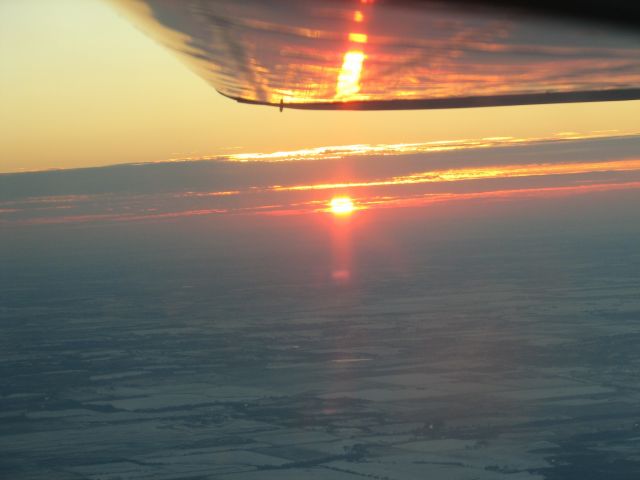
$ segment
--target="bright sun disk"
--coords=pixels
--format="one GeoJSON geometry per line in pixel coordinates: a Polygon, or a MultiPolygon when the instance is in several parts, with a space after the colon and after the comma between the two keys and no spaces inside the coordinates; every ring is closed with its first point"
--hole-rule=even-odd
{"type": "Polygon", "coordinates": [[[336,215],[344,215],[349,214],[353,212],[355,208],[353,201],[348,197],[336,197],[331,200],[329,205],[332,213],[336,215]]]}

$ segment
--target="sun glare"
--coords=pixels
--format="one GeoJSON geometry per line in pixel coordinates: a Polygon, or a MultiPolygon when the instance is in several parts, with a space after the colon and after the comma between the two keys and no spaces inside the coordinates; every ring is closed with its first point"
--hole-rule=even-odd
{"type": "Polygon", "coordinates": [[[348,197],[336,197],[331,200],[329,206],[331,211],[335,215],[347,215],[353,212],[355,208],[353,201],[348,197]]]}
{"type": "Polygon", "coordinates": [[[360,80],[365,54],[361,51],[353,50],[345,53],[343,63],[338,78],[336,90],[338,97],[344,97],[353,95],[359,92],[360,88],[360,80]]]}

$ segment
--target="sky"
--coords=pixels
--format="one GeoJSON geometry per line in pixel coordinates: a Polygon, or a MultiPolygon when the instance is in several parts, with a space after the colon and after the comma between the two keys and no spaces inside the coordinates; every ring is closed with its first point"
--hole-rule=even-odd
{"type": "Polygon", "coordinates": [[[585,135],[597,132],[634,133],[637,129],[638,101],[431,111],[355,112],[316,112],[285,110],[282,114],[275,108],[241,105],[223,97],[164,48],[142,34],[109,4],[98,0],[3,0],[0,4],[0,104],[0,172],[34,171],[206,157],[242,153],[266,153],[335,145],[412,143],[492,137],[541,138],[569,132],[585,135]]]}
{"type": "Polygon", "coordinates": [[[618,198],[617,210],[628,213],[635,205],[627,200],[640,190],[639,135],[614,135],[605,135],[528,138],[498,138],[484,141],[436,142],[341,149],[314,149],[276,155],[238,155],[200,160],[154,163],[0,175],[0,226],[113,224],[199,217],[221,218],[240,215],[249,222],[259,216],[275,217],[309,215],[316,217],[334,213],[330,206],[331,199],[347,197],[354,203],[353,216],[401,207],[423,208],[445,212],[454,204],[536,203],[540,201],[563,203],[567,197],[585,196],[596,209],[603,194],[618,198]]]}

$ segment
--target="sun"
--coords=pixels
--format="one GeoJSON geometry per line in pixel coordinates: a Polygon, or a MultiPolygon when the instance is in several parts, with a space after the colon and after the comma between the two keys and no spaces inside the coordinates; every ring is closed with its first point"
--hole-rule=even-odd
{"type": "Polygon", "coordinates": [[[347,215],[352,213],[355,209],[353,201],[349,197],[343,196],[341,197],[335,197],[331,200],[329,204],[330,210],[334,215],[347,215]]]}

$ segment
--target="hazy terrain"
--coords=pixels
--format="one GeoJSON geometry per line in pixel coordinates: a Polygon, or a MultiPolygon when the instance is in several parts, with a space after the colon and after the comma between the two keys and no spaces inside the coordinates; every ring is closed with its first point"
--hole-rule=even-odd
{"type": "MultiPolygon", "coordinates": [[[[0,476],[9,479],[360,479],[631,479],[640,477],[640,196],[637,188],[594,191],[578,195],[470,199],[409,208],[370,208],[338,220],[328,213],[305,211],[294,215],[220,214],[102,221],[94,216],[48,224],[22,221],[36,215],[5,204],[17,218],[0,224],[0,416],[0,476]]],[[[115,208],[120,216],[123,204],[103,203],[100,212],[115,208]]],[[[4,177],[5,186],[19,177],[4,177]]]]}

